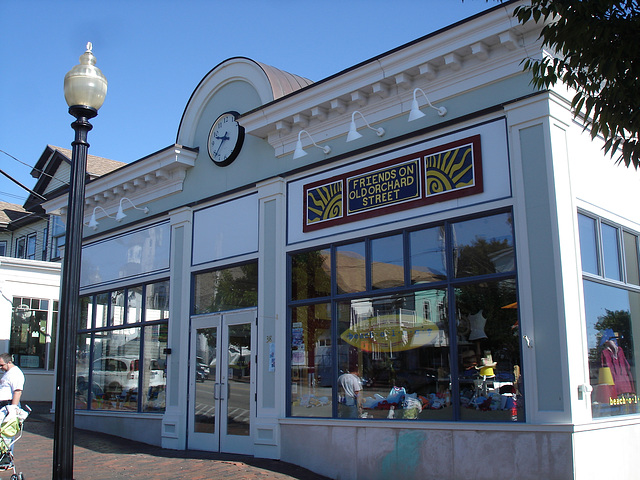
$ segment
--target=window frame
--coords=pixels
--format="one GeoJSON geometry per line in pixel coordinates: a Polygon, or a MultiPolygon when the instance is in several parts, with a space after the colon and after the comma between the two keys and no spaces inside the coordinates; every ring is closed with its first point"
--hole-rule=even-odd
{"type": "Polygon", "coordinates": [[[22,259],[26,258],[26,236],[21,236],[16,239],[15,256],[15,258],[22,258],[22,259]]]}
{"type": "Polygon", "coordinates": [[[25,259],[36,260],[37,242],[37,233],[33,232],[35,233],[28,234],[26,238],[25,259]]]}
{"type": "Polygon", "coordinates": [[[62,258],[61,248],[64,248],[65,244],[66,230],[66,226],[58,216],[53,215],[49,218],[51,218],[51,240],[52,242],[50,255],[52,260],[57,260],[62,258]]]}

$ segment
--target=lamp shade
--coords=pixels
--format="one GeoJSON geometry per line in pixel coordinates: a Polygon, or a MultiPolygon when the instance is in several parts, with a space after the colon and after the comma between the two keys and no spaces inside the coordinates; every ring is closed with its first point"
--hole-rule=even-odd
{"type": "Polygon", "coordinates": [[[92,45],[89,41],[87,45],[87,50],[79,58],[80,64],[73,67],[64,77],[64,95],[68,106],[85,106],[97,110],[102,106],[107,92],[107,81],[100,69],[95,66],[96,59],[92,52],[92,45]]]}
{"type": "Polygon", "coordinates": [[[419,108],[417,98],[416,100],[415,95],[413,100],[408,121],[412,121],[416,120],[425,116],[425,115],[419,108]]]}
{"type": "Polygon", "coordinates": [[[304,156],[307,155],[307,154],[302,147],[302,144],[300,139],[298,139],[296,145],[293,156],[293,160],[304,156]]]}
{"type": "Polygon", "coordinates": [[[610,367],[601,367],[599,370],[599,375],[598,384],[610,385],[614,385],[615,384],[613,379],[612,374],[610,367]]]}
{"type": "Polygon", "coordinates": [[[350,126],[350,127],[346,141],[349,142],[357,139],[362,137],[362,136],[359,132],[358,134],[356,127],[355,122],[356,121],[352,120],[350,126]]]}

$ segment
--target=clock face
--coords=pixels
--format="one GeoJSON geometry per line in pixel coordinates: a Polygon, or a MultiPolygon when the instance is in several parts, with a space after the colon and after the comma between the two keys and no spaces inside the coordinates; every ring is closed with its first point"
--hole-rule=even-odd
{"type": "Polygon", "coordinates": [[[236,112],[226,112],[219,116],[213,125],[210,131],[207,146],[209,155],[213,162],[220,166],[227,166],[236,158],[240,151],[244,140],[244,128],[235,119],[240,115],[236,112]]]}

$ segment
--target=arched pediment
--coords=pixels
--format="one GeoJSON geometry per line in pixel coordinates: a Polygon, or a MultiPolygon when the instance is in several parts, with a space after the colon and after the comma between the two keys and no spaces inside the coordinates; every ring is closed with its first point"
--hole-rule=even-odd
{"type": "Polygon", "coordinates": [[[248,84],[256,93],[260,101],[246,109],[242,113],[259,107],[314,83],[311,80],[289,73],[268,65],[243,57],[235,57],[224,61],[215,67],[206,75],[193,92],[184,111],[177,134],[176,143],[183,145],[193,145],[197,125],[206,107],[221,89],[234,82],[242,82],[248,84]]]}

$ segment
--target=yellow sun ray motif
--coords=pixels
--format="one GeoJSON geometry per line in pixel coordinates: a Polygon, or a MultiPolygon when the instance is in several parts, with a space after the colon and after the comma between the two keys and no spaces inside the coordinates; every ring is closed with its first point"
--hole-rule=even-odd
{"type": "Polygon", "coordinates": [[[474,184],[472,145],[465,145],[465,146],[426,157],[426,176],[427,196],[439,194],[457,189],[475,185],[474,184]]]}
{"type": "Polygon", "coordinates": [[[341,181],[314,188],[307,191],[307,224],[338,218],[342,217],[342,183],[341,181]]]}

